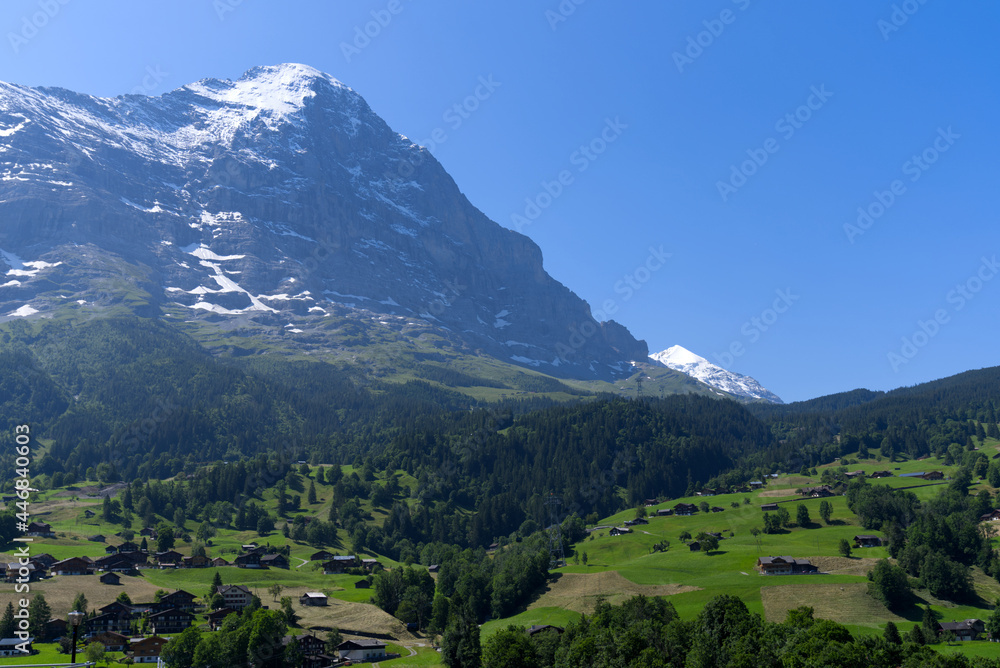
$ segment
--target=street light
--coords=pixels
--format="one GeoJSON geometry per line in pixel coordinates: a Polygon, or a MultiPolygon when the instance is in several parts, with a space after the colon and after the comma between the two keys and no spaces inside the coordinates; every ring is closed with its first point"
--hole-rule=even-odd
{"type": "Polygon", "coordinates": [[[79,627],[85,615],[84,613],[77,611],[68,612],[68,620],[73,629],[72,648],[71,662],[76,664],[77,637],[79,631],[79,627]]]}

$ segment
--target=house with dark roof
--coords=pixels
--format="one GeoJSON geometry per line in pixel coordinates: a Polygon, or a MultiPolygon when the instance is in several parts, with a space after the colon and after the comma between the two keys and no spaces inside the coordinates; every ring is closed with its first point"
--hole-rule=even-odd
{"type": "Polygon", "coordinates": [[[207,614],[207,618],[210,629],[214,631],[221,627],[223,620],[231,614],[238,614],[238,611],[233,608],[227,606],[218,609],[207,614]]]}
{"type": "Polygon", "coordinates": [[[31,522],[28,526],[26,533],[27,536],[36,537],[53,537],[54,533],[51,528],[51,525],[43,522],[31,522]]]}
{"type": "Polygon", "coordinates": [[[194,616],[187,612],[174,608],[150,614],[147,618],[151,627],[155,633],[179,633],[190,626],[194,620],[194,616]]]}
{"type": "Polygon", "coordinates": [[[116,632],[125,634],[130,632],[132,624],[132,617],[131,613],[119,612],[109,612],[87,619],[86,623],[86,633],[94,635],[106,632],[116,632]]]}
{"type": "Polygon", "coordinates": [[[223,585],[218,588],[218,593],[223,597],[226,606],[236,610],[240,610],[249,605],[252,601],[253,595],[248,587],[244,585],[223,585]]]}
{"type": "Polygon", "coordinates": [[[54,575],[87,575],[93,573],[93,563],[81,557],[71,557],[69,558],[55,562],[50,568],[50,572],[54,575]]]}
{"type": "Polygon", "coordinates": [[[263,568],[276,568],[289,569],[289,563],[286,557],[282,554],[266,554],[261,557],[260,562],[263,568]]]}
{"type": "Polygon", "coordinates": [[[257,569],[266,568],[261,562],[262,556],[259,552],[252,552],[239,555],[234,559],[234,565],[239,568],[257,569]]]}
{"type": "Polygon", "coordinates": [[[776,503],[761,504],[761,510],[765,512],[772,511],[778,511],[778,504],[776,503]]]}
{"type": "Polygon", "coordinates": [[[950,632],[954,634],[956,639],[960,641],[971,641],[976,639],[985,633],[985,624],[982,620],[976,619],[967,619],[962,621],[952,622],[943,622],[938,624],[938,633],[942,634],[950,632]]]}
{"type": "Polygon", "coordinates": [[[386,644],[382,641],[371,639],[355,639],[351,640],[346,640],[337,646],[337,652],[341,661],[362,662],[368,662],[375,661],[386,658],[386,644]]]}
{"type": "Polygon", "coordinates": [[[100,576],[100,583],[107,585],[120,585],[120,577],[117,573],[107,572],[100,576]]]}
{"type": "Polygon", "coordinates": [[[893,477],[892,471],[884,470],[882,471],[876,471],[867,476],[872,479],[884,478],[893,477]]]}
{"type": "Polygon", "coordinates": [[[667,508],[657,509],[656,514],[658,517],[667,516],[672,516],[674,513],[673,509],[667,508]]]}
{"type": "Polygon", "coordinates": [[[314,553],[310,556],[310,560],[315,561],[324,561],[328,560],[334,556],[333,554],[325,550],[321,550],[314,553]]]}
{"type": "Polygon", "coordinates": [[[628,527],[612,527],[609,532],[609,536],[617,536],[627,534],[633,531],[628,527]]]}
{"type": "Polygon", "coordinates": [[[333,574],[344,573],[349,568],[353,568],[358,566],[357,556],[352,555],[336,555],[322,565],[324,574],[333,574]]]}
{"type": "Polygon", "coordinates": [[[128,650],[129,646],[129,640],[127,636],[113,632],[105,632],[91,637],[89,642],[100,642],[107,651],[120,652],[124,652],[128,650]]]}
{"type": "Polygon", "coordinates": [[[183,590],[177,590],[173,592],[162,596],[159,603],[161,605],[168,605],[165,609],[174,608],[182,610],[189,610],[195,607],[194,601],[195,595],[183,590]]]}
{"type": "Polygon", "coordinates": [[[1000,510],[996,509],[991,511],[980,516],[980,521],[996,521],[1000,520],[1000,510]]]}
{"type": "Polygon", "coordinates": [[[159,657],[163,648],[169,640],[155,635],[143,639],[131,642],[131,647],[134,663],[158,663],[159,657]]]}
{"type": "Polygon", "coordinates": [[[689,516],[694,514],[698,512],[698,508],[695,504],[677,503],[673,509],[676,515],[681,516],[689,516]]]}
{"type": "Polygon", "coordinates": [[[326,606],[328,602],[328,599],[326,595],[319,592],[305,592],[299,599],[301,605],[308,606],[326,606]]]}
{"type": "Polygon", "coordinates": [[[778,556],[776,557],[760,557],[757,562],[756,567],[761,575],[780,575],[803,574],[818,573],[818,568],[805,559],[797,559],[787,556],[778,556]]]}
{"type": "Polygon", "coordinates": [[[28,656],[21,650],[27,650],[28,654],[34,651],[32,645],[34,638],[29,638],[25,640],[18,638],[4,638],[0,640],[0,657],[12,657],[16,656],[21,657],[28,656]]]}
{"type": "Polygon", "coordinates": [[[921,477],[926,480],[944,480],[944,473],[940,471],[931,471],[923,474],[921,477]]]}
{"type": "Polygon", "coordinates": [[[882,545],[882,541],[881,537],[874,535],[856,535],[854,537],[855,547],[863,548],[872,547],[879,547],[882,545]]]}

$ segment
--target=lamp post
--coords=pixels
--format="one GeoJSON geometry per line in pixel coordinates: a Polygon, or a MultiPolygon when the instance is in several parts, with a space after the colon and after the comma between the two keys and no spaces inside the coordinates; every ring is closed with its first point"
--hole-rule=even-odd
{"type": "Polygon", "coordinates": [[[68,621],[73,630],[71,662],[76,664],[77,636],[78,638],[79,627],[85,615],[84,613],[77,611],[68,612],[68,621]]]}

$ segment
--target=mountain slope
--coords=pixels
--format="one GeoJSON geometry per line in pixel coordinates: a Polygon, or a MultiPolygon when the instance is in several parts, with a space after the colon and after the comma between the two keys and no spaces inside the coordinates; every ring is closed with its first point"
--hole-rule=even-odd
{"type": "Polygon", "coordinates": [[[343,335],[328,319],[349,319],[414,340],[432,332],[461,354],[485,355],[561,377],[610,380],[626,376],[648,348],[615,322],[596,323],[586,303],[543,271],[541,251],[530,239],[498,225],[476,210],[429,152],[390,130],[357,93],[330,76],[300,64],[250,69],[239,81],[205,80],[154,98],[130,95],[106,100],[59,89],[0,84],[0,248],[8,268],[0,290],[0,317],[42,317],[70,309],[83,316],[117,304],[139,314],[269,335],[289,349],[341,349],[343,335]]]}
{"type": "Polygon", "coordinates": [[[688,374],[714,388],[744,399],[761,400],[778,404],[783,403],[779,397],[762,386],[753,378],[726,370],[680,346],[675,345],[663,351],[650,355],[652,359],[672,369],[688,374]]]}

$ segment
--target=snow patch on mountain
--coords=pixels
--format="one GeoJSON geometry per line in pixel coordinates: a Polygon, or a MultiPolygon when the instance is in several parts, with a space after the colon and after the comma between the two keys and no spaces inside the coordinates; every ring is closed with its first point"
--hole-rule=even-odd
{"type": "Polygon", "coordinates": [[[691,376],[714,388],[739,397],[756,400],[765,400],[772,403],[784,403],[779,397],[762,386],[754,378],[729,371],[678,345],[676,345],[658,353],[651,354],[650,358],[670,368],[691,376]]]}

